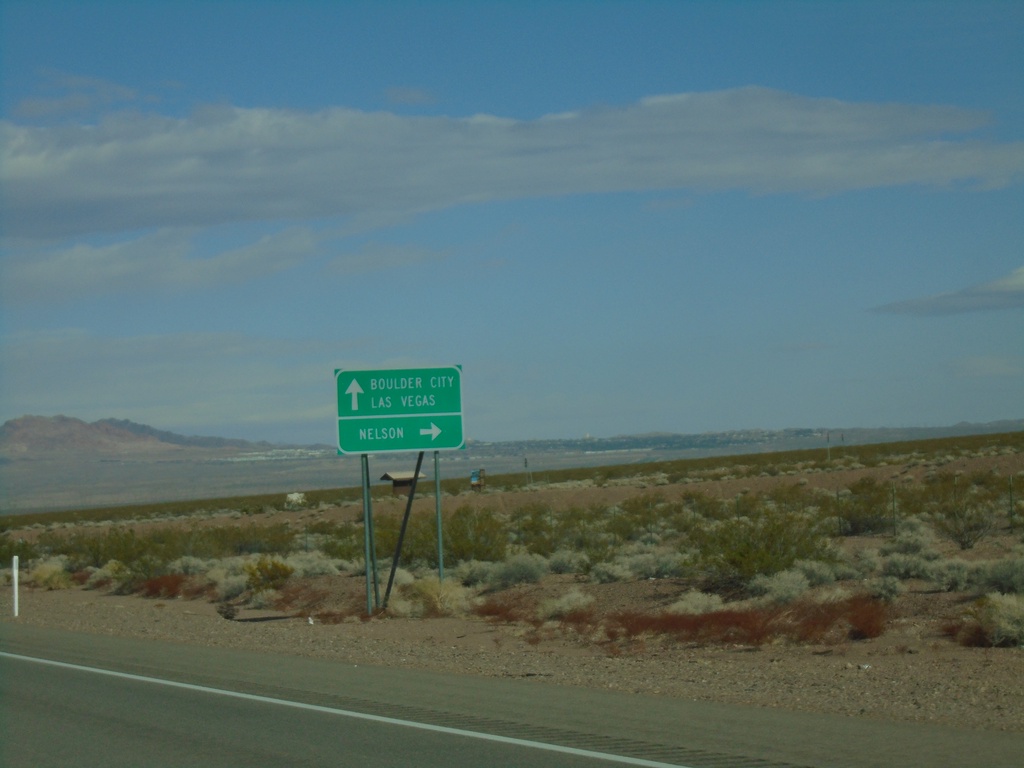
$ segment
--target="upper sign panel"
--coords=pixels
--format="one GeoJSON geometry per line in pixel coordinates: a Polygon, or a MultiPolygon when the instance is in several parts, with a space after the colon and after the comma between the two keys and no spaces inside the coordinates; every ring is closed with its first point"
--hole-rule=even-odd
{"type": "Polygon", "coordinates": [[[463,448],[461,367],[456,366],[434,368],[367,370],[335,370],[338,405],[338,452],[344,454],[355,454],[453,449],[463,448]]]}

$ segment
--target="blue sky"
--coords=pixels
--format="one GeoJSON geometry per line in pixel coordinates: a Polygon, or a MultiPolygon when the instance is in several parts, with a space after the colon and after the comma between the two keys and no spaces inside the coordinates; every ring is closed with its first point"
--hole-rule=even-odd
{"type": "Polygon", "coordinates": [[[929,426],[1024,417],[1024,3],[349,2],[4,2],[0,4],[0,354],[0,421],[28,414],[126,418],[175,431],[281,441],[333,443],[337,411],[333,369],[462,365],[466,435],[472,439],[501,440],[790,427],[929,426]]]}

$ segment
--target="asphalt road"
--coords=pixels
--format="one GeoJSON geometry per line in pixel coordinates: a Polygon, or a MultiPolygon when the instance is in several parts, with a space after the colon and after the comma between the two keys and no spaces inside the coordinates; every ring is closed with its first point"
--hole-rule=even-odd
{"type": "Polygon", "coordinates": [[[46,630],[0,621],[0,765],[12,768],[55,766],[333,766],[556,766],[675,765],[693,768],[877,766],[1017,766],[1024,751],[1024,736],[680,701],[674,699],[559,687],[538,681],[494,679],[352,665],[275,655],[46,630]],[[61,666],[28,660],[20,656],[62,662],[61,666]]]}

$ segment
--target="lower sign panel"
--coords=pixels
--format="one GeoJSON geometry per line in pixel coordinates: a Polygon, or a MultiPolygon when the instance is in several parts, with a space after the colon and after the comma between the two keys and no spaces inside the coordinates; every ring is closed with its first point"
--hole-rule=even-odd
{"type": "Polygon", "coordinates": [[[437,414],[387,417],[355,418],[338,418],[338,451],[342,454],[358,454],[459,449],[464,447],[464,439],[461,414],[437,414]]]}

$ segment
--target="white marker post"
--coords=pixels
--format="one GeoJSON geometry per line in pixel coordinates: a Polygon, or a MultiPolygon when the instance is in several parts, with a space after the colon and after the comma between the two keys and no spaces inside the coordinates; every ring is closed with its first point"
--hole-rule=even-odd
{"type": "Polygon", "coordinates": [[[12,560],[13,584],[13,614],[16,619],[19,615],[19,556],[15,555],[12,560]]]}

